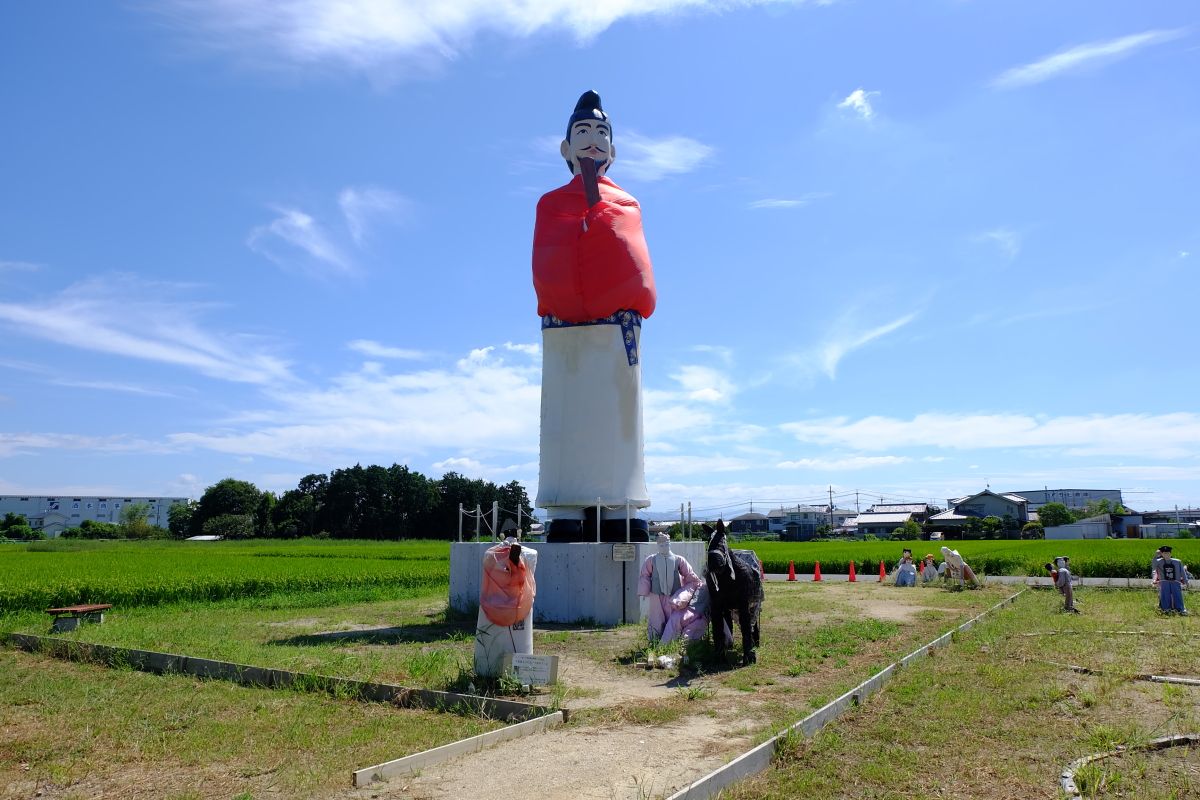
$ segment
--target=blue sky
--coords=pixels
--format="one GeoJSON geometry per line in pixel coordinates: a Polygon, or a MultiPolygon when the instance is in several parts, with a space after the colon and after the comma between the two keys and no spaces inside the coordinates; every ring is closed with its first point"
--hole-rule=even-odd
{"type": "Polygon", "coordinates": [[[842,507],[883,497],[936,501],[981,489],[1122,488],[1135,509],[1200,503],[1200,380],[1196,352],[1200,103],[1200,13],[1193,2],[933,0],[906,3],[664,0],[633,2],[169,0],[153,3],[9,3],[0,12],[0,493],[193,495],[229,475],[282,492],[306,474],[359,464],[400,462],[433,477],[448,471],[536,488],[541,339],[529,267],[535,200],[569,177],[556,149],[576,97],[596,88],[613,120],[617,157],[609,176],[641,200],[660,300],[642,335],[647,475],[655,510],[744,508],[818,500],[832,487],[842,507]]]}

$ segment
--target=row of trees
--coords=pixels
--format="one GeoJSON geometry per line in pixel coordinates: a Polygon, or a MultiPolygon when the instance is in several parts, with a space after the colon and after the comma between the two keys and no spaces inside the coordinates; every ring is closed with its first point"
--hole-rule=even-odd
{"type": "Polygon", "coordinates": [[[1085,519],[1106,514],[1125,514],[1130,513],[1128,509],[1119,503],[1114,504],[1106,499],[1096,501],[1089,501],[1083,509],[1073,510],[1061,503],[1048,503],[1042,506],[1038,511],[1039,520],[1044,527],[1053,527],[1070,524],[1085,519]]]}
{"type": "Polygon", "coordinates": [[[169,511],[170,534],[177,538],[199,535],[218,535],[230,538],[324,536],[367,539],[453,538],[457,535],[459,504],[472,511],[478,505],[488,512],[494,500],[500,503],[499,523],[516,518],[519,508],[523,527],[532,518],[532,508],[524,487],[517,480],[501,485],[448,472],[435,481],[400,464],[389,467],[357,465],[325,474],[309,474],[300,480],[297,487],[280,494],[260,490],[251,482],[227,478],[207,488],[200,500],[174,506],[169,511]]]}
{"type": "Polygon", "coordinates": [[[24,515],[8,512],[0,522],[0,537],[10,539],[25,540],[44,539],[44,534],[40,531],[36,531],[29,526],[27,519],[24,515]]]}
{"type": "MultiPolygon", "coordinates": [[[[61,538],[98,539],[135,539],[139,540],[168,537],[168,530],[149,523],[150,505],[143,503],[131,503],[122,507],[119,524],[84,519],[80,526],[63,529],[61,538]]],[[[9,512],[0,523],[0,537],[27,540],[38,540],[47,538],[42,530],[30,527],[26,516],[9,512]]]]}

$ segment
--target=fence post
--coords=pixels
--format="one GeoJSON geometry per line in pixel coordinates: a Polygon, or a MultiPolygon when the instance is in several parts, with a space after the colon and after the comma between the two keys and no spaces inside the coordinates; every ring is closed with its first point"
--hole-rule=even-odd
{"type": "Polygon", "coordinates": [[[462,536],[463,522],[463,507],[462,503],[459,503],[458,508],[458,541],[460,544],[463,540],[462,536]]]}
{"type": "Polygon", "coordinates": [[[498,538],[499,531],[498,522],[498,501],[494,500],[492,506],[492,538],[494,539],[498,538]]]}
{"type": "Polygon", "coordinates": [[[688,501],[687,506],[687,528],[690,538],[690,534],[692,526],[692,506],[691,501],[688,501]]]}
{"type": "Polygon", "coordinates": [[[517,524],[518,538],[520,538],[520,534],[522,529],[522,507],[518,501],[517,507],[516,516],[517,524]]]}
{"type": "Polygon", "coordinates": [[[475,514],[475,538],[477,542],[480,537],[480,529],[482,517],[481,506],[477,503],[475,514]]]}
{"type": "Polygon", "coordinates": [[[687,540],[689,537],[687,528],[685,527],[684,504],[681,502],[680,509],[680,519],[681,539],[687,540]]]}
{"type": "Polygon", "coordinates": [[[626,508],[625,542],[628,543],[631,541],[631,514],[629,501],[627,498],[626,508]]]}
{"type": "Polygon", "coordinates": [[[597,511],[596,518],[596,543],[600,543],[601,539],[601,517],[602,511],[601,498],[598,496],[596,507],[597,511]]]}

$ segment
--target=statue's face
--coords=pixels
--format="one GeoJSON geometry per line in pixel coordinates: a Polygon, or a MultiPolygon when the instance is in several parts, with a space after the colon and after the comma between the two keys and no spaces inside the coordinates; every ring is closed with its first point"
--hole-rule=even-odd
{"type": "Polygon", "coordinates": [[[670,555],[670,542],[666,541],[660,541],[657,545],[659,554],[664,555],[670,555]]]}
{"type": "Polygon", "coordinates": [[[597,162],[597,175],[603,175],[615,157],[615,151],[611,139],[611,129],[608,123],[600,120],[579,120],[571,126],[569,139],[565,139],[560,146],[560,154],[570,164],[573,174],[580,175],[579,158],[588,156],[597,162]]]}

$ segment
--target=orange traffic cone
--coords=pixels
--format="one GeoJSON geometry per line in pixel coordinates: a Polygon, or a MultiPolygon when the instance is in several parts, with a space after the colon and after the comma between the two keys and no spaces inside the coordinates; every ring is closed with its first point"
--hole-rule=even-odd
{"type": "Polygon", "coordinates": [[[790,581],[797,581],[794,564],[794,561],[790,561],[787,580],[790,581]]]}
{"type": "Polygon", "coordinates": [[[856,582],[857,578],[856,577],[855,561],[851,561],[849,564],[849,582],[856,582]]]}
{"type": "Polygon", "coordinates": [[[879,582],[884,582],[886,576],[885,565],[883,560],[881,560],[879,566],[879,582]]]}
{"type": "Polygon", "coordinates": [[[822,580],[820,564],[818,560],[814,565],[814,572],[813,581],[817,582],[822,580]]]}

